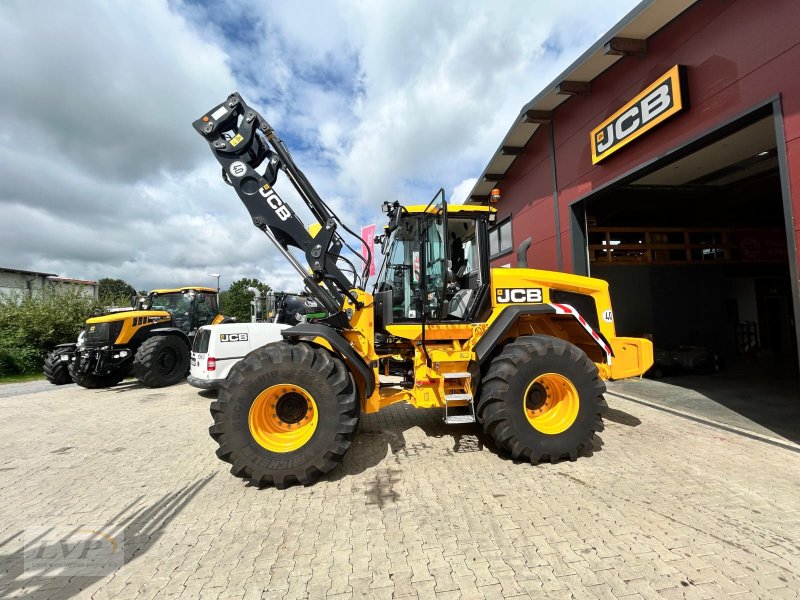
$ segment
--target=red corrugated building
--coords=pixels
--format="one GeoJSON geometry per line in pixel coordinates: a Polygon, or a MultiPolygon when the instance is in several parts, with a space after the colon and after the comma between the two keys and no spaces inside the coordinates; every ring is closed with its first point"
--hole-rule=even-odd
{"type": "Polygon", "coordinates": [[[800,227],[800,105],[800,2],[793,0],[650,0],[643,2],[523,108],[476,184],[467,202],[486,203],[492,187],[501,189],[497,226],[490,239],[494,266],[515,266],[515,248],[528,236],[534,238],[528,262],[533,267],[587,274],[609,280],[620,335],[652,334],[656,348],[669,349],[689,345],[711,348],[730,359],[769,355],[795,368],[798,338],[794,315],[799,315],[797,239],[800,227]]]}

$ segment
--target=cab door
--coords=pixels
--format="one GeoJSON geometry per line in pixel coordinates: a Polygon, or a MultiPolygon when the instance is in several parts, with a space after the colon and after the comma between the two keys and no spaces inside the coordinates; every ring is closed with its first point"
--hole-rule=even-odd
{"type": "Polygon", "coordinates": [[[420,236],[420,277],[421,299],[423,308],[421,318],[423,325],[429,321],[434,322],[441,321],[444,316],[448,265],[447,252],[447,205],[444,190],[440,189],[436,196],[431,200],[422,217],[420,236]]]}

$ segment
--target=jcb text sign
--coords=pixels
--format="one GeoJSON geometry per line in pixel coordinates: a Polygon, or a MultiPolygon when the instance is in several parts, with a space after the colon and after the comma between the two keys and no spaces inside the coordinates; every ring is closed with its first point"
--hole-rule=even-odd
{"type": "Polygon", "coordinates": [[[635,139],[688,107],[688,97],[684,66],[676,65],[592,131],[590,135],[590,140],[593,164],[597,164],[635,139]]]}

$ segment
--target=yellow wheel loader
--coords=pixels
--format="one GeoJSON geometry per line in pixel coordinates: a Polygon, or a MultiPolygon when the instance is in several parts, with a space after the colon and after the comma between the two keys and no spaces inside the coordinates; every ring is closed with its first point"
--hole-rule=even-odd
{"type": "Polygon", "coordinates": [[[196,286],[178,288],[153,290],[145,297],[134,301],[129,309],[89,318],[76,343],[58,345],[45,359],[44,374],[50,382],[57,385],[73,382],[90,389],[114,386],[131,373],[147,387],[162,387],[182,381],[189,373],[190,350],[194,334],[199,326],[225,321],[218,313],[216,289],[196,286]]]}
{"type": "Polygon", "coordinates": [[[278,248],[328,315],[281,331],[284,339],[253,351],[233,368],[211,409],[214,422],[209,433],[218,443],[217,457],[233,465],[230,472],[259,486],[309,484],[340,464],[355,435],[360,416],[402,401],[417,407],[441,409],[446,424],[479,422],[501,451],[531,463],[577,458],[602,428],[604,380],[639,375],[653,364],[652,344],[646,339],[617,337],[607,283],[597,279],[525,268],[526,242],[520,250],[519,269],[490,269],[488,232],[497,215],[492,207],[447,205],[442,189],[428,205],[412,206],[384,203],[388,224],[379,240],[385,258],[373,291],[366,291],[369,256],[361,270],[354,263],[361,258],[352,247],[360,238],[340,220],[314,190],[268,122],[236,93],[193,123],[220,163],[224,180],[234,188],[256,225],[278,248]],[[284,173],[317,221],[308,230],[273,187],[279,172],[284,173]]]}

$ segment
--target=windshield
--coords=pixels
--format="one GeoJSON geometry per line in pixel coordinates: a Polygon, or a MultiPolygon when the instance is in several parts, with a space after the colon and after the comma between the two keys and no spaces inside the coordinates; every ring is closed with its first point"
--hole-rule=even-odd
{"type": "Polygon", "coordinates": [[[200,326],[211,323],[218,313],[217,299],[214,293],[186,290],[181,292],[155,293],[150,294],[148,298],[149,310],[164,310],[170,313],[177,326],[187,332],[200,326]]]}
{"type": "Polygon", "coordinates": [[[385,261],[376,283],[377,289],[381,291],[392,290],[392,310],[394,322],[415,321],[420,318],[419,289],[420,268],[418,219],[411,217],[405,217],[400,221],[399,225],[391,235],[385,261]]]}
{"type": "Polygon", "coordinates": [[[171,313],[183,311],[189,312],[191,308],[191,300],[187,294],[179,293],[152,294],[151,299],[151,309],[156,310],[165,310],[171,313]]]}
{"type": "Polygon", "coordinates": [[[439,320],[441,316],[446,269],[443,223],[441,215],[425,214],[403,217],[389,239],[385,262],[376,282],[377,291],[391,290],[392,294],[393,323],[420,322],[424,314],[428,320],[439,320]],[[421,264],[421,252],[424,243],[424,264],[421,264]]]}

